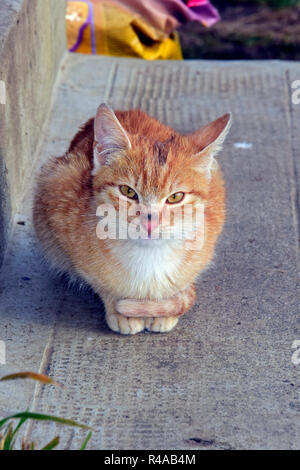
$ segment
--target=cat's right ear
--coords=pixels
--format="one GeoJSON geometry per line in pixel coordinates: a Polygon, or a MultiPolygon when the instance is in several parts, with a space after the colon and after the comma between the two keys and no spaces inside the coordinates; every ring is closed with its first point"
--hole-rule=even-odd
{"type": "Polygon", "coordinates": [[[128,150],[131,148],[131,143],[127,134],[114,113],[106,104],[101,104],[98,109],[94,122],[94,164],[93,175],[101,168],[101,166],[109,164],[120,152],[128,150]]]}
{"type": "Polygon", "coordinates": [[[216,120],[201,128],[192,135],[193,139],[200,151],[193,156],[196,161],[196,168],[198,171],[206,173],[207,178],[210,179],[212,171],[217,168],[217,163],[214,158],[217,153],[222,149],[222,145],[230,129],[232,120],[231,113],[227,113],[216,120]]]}

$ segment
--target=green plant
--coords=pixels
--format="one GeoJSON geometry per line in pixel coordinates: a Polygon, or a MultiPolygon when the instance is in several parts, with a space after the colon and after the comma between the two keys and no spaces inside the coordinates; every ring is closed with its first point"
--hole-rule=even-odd
{"type": "MultiPolygon", "coordinates": [[[[84,450],[86,447],[92,435],[90,426],[78,423],[75,421],[56,416],[30,412],[27,409],[26,411],[12,415],[0,420],[0,450],[15,450],[16,439],[20,432],[20,430],[24,423],[28,420],[43,421],[54,422],[74,427],[78,427],[89,431],[89,432],[82,445],[80,450],[84,450]],[[19,419],[18,423],[14,425],[15,419],[19,419]]],[[[63,386],[51,378],[45,375],[32,372],[19,372],[21,373],[12,374],[1,378],[0,381],[20,379],[33,379],[45,384],[50,384],[61,387],[63,386]]],[[[41,450],[51,450],[58,446],[60,440],[59,436],[56,436],[47,444],[43,446],[41,450]]],[[[21,450],[35,450],[35,442],[26,442],[23,437],[21,444],[21,450]]]]}

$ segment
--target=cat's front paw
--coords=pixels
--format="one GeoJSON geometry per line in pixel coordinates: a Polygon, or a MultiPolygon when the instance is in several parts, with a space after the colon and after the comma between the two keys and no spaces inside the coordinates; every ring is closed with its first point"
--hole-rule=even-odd
{"type": "Polygon", "coordinates": [[[107,324],[111,330],[117,333],[128,335],[133,335],[140,332],[146,330],[150,332],[161,333],[166,333],[170,331],[175,327],[178,322],[179,318],[177,317],[144,318],[126,317],[120,314],[107,312],[106,315],[106,320],[107,324]]]}
{"type": "Polygon", "coordinates": [[[145,329],[151,332],[164,333],[171,331],[177,324],[179,319],[178,317],[158,317],[154,318],[146,318],[145,321],[145,329]]]}
{"type": "Polygon", "coordinates": [[[112,331],[122,334],[127,335],[132,335],[144,331],[145,327],[145,322],[143,318],[126,317],[120,314],[107,312],[106,315],[106,320],[107,324],[112,331]]]}

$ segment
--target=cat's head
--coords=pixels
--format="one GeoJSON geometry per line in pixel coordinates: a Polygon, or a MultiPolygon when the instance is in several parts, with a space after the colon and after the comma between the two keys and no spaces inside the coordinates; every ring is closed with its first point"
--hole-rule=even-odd
{"type": "MultiPolygon", "coordinates": [[[[214,157],[220,150],[231,124],[231,117],[229,113],[189,135],[181,135],[161,124],[160,140],[157,139],[157,121],[144,113],[140,115],[144,120],[149,120],[147,136],[125,130],[113,111],[103,103],[98,109],[94,124],[94,156],[93,181],[94,195],[97,205],[113,206],[117,219],[131,226],[131,235],[134,231],[141,234],[129,238],[189,238],[192,232],[196,230],[195,211],[203,211],[207,203],[214,179],[218,173],[218,166],[214,157]],[[153,125],[153,133],[150,132],[153,125]]],[[[139,127],[135,124],[135,130],[139,127]]]]}

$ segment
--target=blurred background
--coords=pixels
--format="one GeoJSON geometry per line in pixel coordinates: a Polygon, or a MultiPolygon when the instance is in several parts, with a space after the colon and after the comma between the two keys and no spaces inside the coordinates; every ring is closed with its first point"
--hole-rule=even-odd
{"type": "Polygon", "coordinates": [[[67,14],[68,48],[72,52],[130,57],[137,57],[149,60],[168,59],[219,59],[228,60],[251,59],[269,59],[300,60],[300,0],[231,0],[225,1],[211,0],[69,0],[67,14]]]}
{"type": "Polygon", "coordinates": [[[225,1],[213,0],[212,4],[219,10],[221,20],[209,29],[205,29],[195,22],[188,23],[179,28],[180,39],[184,58],[189,59],[226,59],[230,60],[241,59],[267,59],[300,60],[300,0],[229,0],[225,1]]]}

